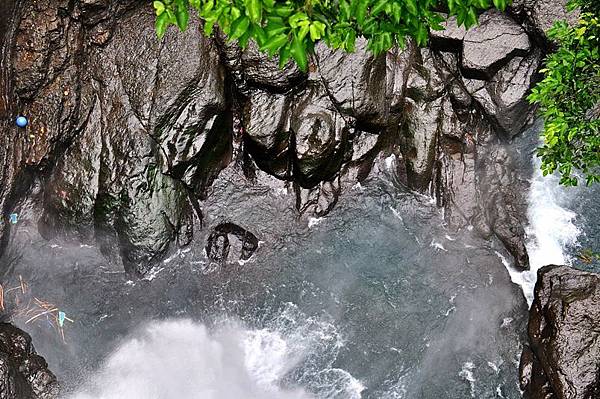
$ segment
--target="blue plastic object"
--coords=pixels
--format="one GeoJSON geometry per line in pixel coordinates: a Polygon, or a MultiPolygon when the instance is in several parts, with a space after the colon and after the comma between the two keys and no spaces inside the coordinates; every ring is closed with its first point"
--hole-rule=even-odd
{"type": "Polygon", "coordinates": [[[60,311],[58,313],[58,322],[61,328],[62,327],[63,327],[66,316],[66,314],[64,312],[60,311]]]}
{"type": "Polygon", "coordinates": [[[12,224],[16,224],[18,221],[18,215],[15,213],[11,214],[10,215],[10,221],[12,224]]]}
{"type": "Polygon", "coordinates": [[[19,116],[18,118],[17,116],[16,122],[17,126],[22,127],[20,128],[24,128],[28,125],[28,121],[27,118],[23,116],[19,116]]]}

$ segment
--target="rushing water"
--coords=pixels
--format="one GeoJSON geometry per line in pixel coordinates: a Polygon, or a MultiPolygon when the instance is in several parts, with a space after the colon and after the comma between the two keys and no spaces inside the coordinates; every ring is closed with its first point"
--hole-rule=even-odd
{"type": "Polygon", "coordinates": [[[293,196],[268,184],[248,184],[233,170],[227,170],[216,183],[210,200],[203,204],[209,226],[225,219],[251,228],[262,243],[250,262],[217,267],[209,263],[200,244],[174,254],[144,280],[131,281],[117,264],[110,264],[94,247],[40,240],[28,215],[35,215],[35,203],[25,204],[20,213],[24,216],[8,252],[13,278],[21,274],[36,295],[60,306],[75,323],[68,323],[64,344],[47,323],[21,323],[34,337],[38,349],[65,383],[65,398],[224,398],[228,397],[409,398],[519,397],[516,371],[526,314],[523,298],[494,252],[501,249],[466,232],[451,232],[444,227],[442,215],[429,198],[415,195],[385,180],[371,180],[343,197],[332,214],[318,222],[296,217],[293,196]]]}
{"type": "MultiPolygon", "coordinates": [[[[511,268],[509,262],[504,262],[508,268],[513,282],[521,286],[528,303],[531,304],[533,300],[533,293],[538,271],[543,266],[552,264],[573,266],[585,270],[600,271],[600,259],[594,259],[593,252],[600,250],[600,230],[597,222],[600,218],[600,207],[598,203],[600,196],[599,184],[592,187],[581,186],[575,187],[566,187],[559,185],[559,175],[542,176],[541,161],[535,154],[532,158],[533,168],[530,189],[528,195],[528,207],[527,248],[530,259],[530,271],[519,272],[511,268]],[[592,250],[592,254],[587,260],[581,255],[592,250]]],[[[535,124],[531,130],[539,130],[539,125],[535,124]]]]}
{"type": "MultiPolygon", "coordinates": [[[[328,399],[378,398],[519,398],[517,370],[527,315],[523,293],[509,278],[521,283],[529,293],[532,274],[507,273],[501,262],[508,257],[500,245],[475,238],[469,231],[453,232],[444,227],[442,215],[429,198],[415,195],[392,183],[394,179],[372,179],[343,196],[333,212],[321,220],[298,218],[294,208],[294,196],[262,174],[257,185],[246,182],[234,167],[221,174],[209,199],[203,204],[208,226],[227,220],[248,227],[262,240],[258,251],[248,262],[221,267],[210,264],[203,249],[206,230],[198,232],[194,245],[174,253],[145,279],[133,281],[122,272],[122,267],[106,260],[95,247],[40,239],[35,227],[36,200],[21,205],[21,219],[3,262],[8,263],[13,285],[21,274],[34,294],[59,306],[75,323],[67,323],[65,343],[47,323],[29,322],[19,317],[15,321],[33,335],[37,347],[63,382],[65,399],[319,398],[328,399]]],[[[542,255],[552,255],[552,263],[573,258],[576,237],[596,238],[576,212],[587,202],[580,195],[567,206],[565,193],[554,190],[555,181],[534,176],[530,198],[530,250],[534,267],[543,265],[542,255]]]]}

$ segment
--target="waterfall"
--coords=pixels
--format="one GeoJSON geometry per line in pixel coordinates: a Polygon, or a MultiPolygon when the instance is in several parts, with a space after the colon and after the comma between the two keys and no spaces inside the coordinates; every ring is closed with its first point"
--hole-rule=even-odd
{"type": "Polygon", "coordinates": [[[534,168],[527,200],[528,204],[527,214],[529,223],[526,229],[527,237],[526,247],[529,253],[530,263],[530,270],[520,272],[509,267],[512,281],[521,286],[526,299],[530,307],[533,300],[534,290],[538,270],[542,267],[549,264],[570,265],[571,261],[566,249],[576,244],[581,231],[577,226],[575,222],[577,214],[570,209],[570,205],[575,195],[578,195],[579,189],[560,186],[558,175],[543,176],[541,169],[541,161],[535,154],[533,160],[534,168]]]}

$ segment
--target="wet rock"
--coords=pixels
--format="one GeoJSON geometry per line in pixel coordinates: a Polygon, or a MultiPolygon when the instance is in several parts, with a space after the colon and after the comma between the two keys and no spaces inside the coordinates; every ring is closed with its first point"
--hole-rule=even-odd
{"type": "Polygon", "coordinates": [[[352,141],[352,161],[359,161],[364,158],[375,149],[379,141],[381,136],[367,132],[357,131],[352,141]]]}
{"type": "Polygon", "coordinates": [[[376,129],[386,126],[389,110],[387,101],[386,58],[385,54],[375,57],[367,48],[367,41],[361,38],[356,40],[356,51],[352,53],[329,49],[324,43],[319,43],[315,49],[318,71],[327,90],[340,111],[347,115],[353,116],[361,123],[372,126],[376,129]]]}
{"type": "Polygon", "coordinates": [[[329,98],[325,89],[319,82],[311,82],[305,92],[294,100],[295,104],[290,121],[290,128],[294,135],[295,141],[294,177],[299,184],[307,189],[313,187],[322,181],[328,180],[340,170],[346,149],[348,133],[351,127],[349,122],[337,110],[329,98]]]}
{"type": "Polygon", "coordinates": [[[525,398],[530,399],[588,399],[600,397],[600,344],[598,338],[600,334],[600,275],[593,273],[580,271],[569,267],[552,265],[539,269],[534,299],[530,312],[528,331],[529,346],[524,349],[521,361],[521,382],[525,398]]]}
{"type": "MultiPolygon", "coordinates": [[[[155,38],[154,17],[151,11],[141,6],[124,16],[113,32],[111,41],[103,47],[83,47],[80,61],[85,69],[76,75],[90,78],[79,84],[64,80],[70,70],[66,69],[62,80],[68,87],[62,95],[72,89],[77,111],[62,117],[75,126],[69,133],[57,133],[67,148],[55,164],[46,190],[44,212],[40,221],[40,230],[48,239],[57,236],[88,240],[97,239],[106,253],[120,255],[127,271],[141,276],[166,253],[176,239],[179,245],[189,244],[191,229],[190,213],[195,199],[190,200],[190,195],[201,198],[211,182],[231,158],[231,119],[225,99],[224,74],[216,48],[195,29],[181,35],[175,32],[168,33],[162,43],[155,38]]],[[[52,94],[41,89],[34,102],[52,102],[52,94]]]]}
{"type": "Polygon", "coordinates": [[[44,210],[39,222],[39,226],[43,235],[47,237],[61,236],[74,238],[89,242],[93,239],[95,222],[94,209],[99,188],[98,188],[101,161],[100,157],[102,148],[101,137],[98,133],[102,127],[99,101],[94,107],[84,131],[77,138],[74,144],[59,158],[46,187],[44,210]]]}
{"type": "Polygon", "coordinates": [[[565,20],[572,24],[576,23],[579,15],[578,11],[567,12],[566,8],[567,0],[515,0],[512,6],[513,11],[524,17],[526,28],[539,37],[546,39],[546,33],[553,25],[556,21],[565,20]]]}
{"type": "Polygon", "coordinates": [[[267,54],[260,52],[255,42],[250,41],[246,49],[241,49],[237,43],[234,42],[228,43],[223,35],[219,35],[219,45],[224,55],[224,61],[232,76],[238,89],[244,92],[250,87],[256,87],[278,92],[284,92],[305,81],[307,76],[306,74],[299,70],[296,64],[290,61],[286,65],[283,69],[279,69],[279,62],[277,57],[270,58],[267,54]]]}
{"type": "Polygon", "coordinates": [[[526,57],[516,57],[498,71],[489,82],[484,84],[480,81],[470,81],[465,83],[466,87],[470,89],[471,94],[492,120],[510,138],[521,132],[531,115],[532,108],[527,101],[526,97],[532,84],[540,63],[540,51],[536,50],[526,57]]]}
{"type": "Polygon", "coordinates": [[[290,147],[291,133],[289,125],[290,108],[291,108],[289,96],[271,93],[260,90],[254,90],[250,94],[244,107],[243,125],[248,149],[253,158],[261,169],[280,178],[290,178],[290,147]]]}
{"type": "Polygon", "coordinates": [[[490,78],[504,64],[516,55],[525,56],[530,49],[529,38],[521,26],[504,14],[494,11],[488,11],[480,16],[479,25],[467,31],[463,41],[462,67],[466,77],[490,78]]]}
{"type": "Polygon", "coordinates": [[[222,264],[248,260],[258,248],[258,238],[251,232],[233,223],[222,223],[213,228],[207,240],[206,249],[207,256],[213,261],[222,264]]]}
{"type": "Polygon", "coordinates": [[[434,193],[439,205],[445,208],[445,217],[450,227],[462,227],[472,224],[476,224],[479,220],[479,204],[477,200],[479,187],[477,177],[476,160],[478,153],[478,137],[483,136],[489,128],[483,121],[480,114],[471,111],[471,97],[465,95],[465,89],[455,82],[450,90],[450,96],[443,98],[439,115],[440,120],[439,124],[441,133],[439,147],[438,161],[433,174],[434,193]]]}
{"type": "MultiPolygon", "coordinates": [[[[219,61],[219,55],[215,46],[195,29],[195,33],[180,36],[178,31],[167,37],[159,54],[152,55],[158,61],[157,65],[156,86],[151,87],[153,98],[149,130],[162,148],[160,152],[164,172],[182,181],[200,197],[216,176],[231,160],[231,114],[228,110],[225,97],[224,70],[219,61]],[[177,77],[172,75],[177,70],[177,77]]],[[[141,79],[135,79],[134,84],[143,83],[141,79]]],[[[135,70],[144,71],[138,65],[135,70]]],[[[142,100],[141,104],[150,102],[142,100]]]]}
{"type": "Polygon", "coordinates": [[[333,208],[336,204],[341,193],[341,183],[339,178],[335,178],[330,181],[321,182],[315,187],[309,189],[300,187],[297,184],[294,188],[296,195],[296,209],[302,214],[313,214],[318,217],[326,216],[333,208]]]}
{"type": "Polygon", "coordinates": [[[432,178],[432,174],[437,151],[437,140],[442,131],[440,126],[444,91],[451,77],[436,58],[432,51],[422,48],[416,55],[415,63],[408,77],[406,87],[406,97],[404,101],[404,116],[401,128],[404,141],[404,155],[409,185],[413,189],[424,192],[428,189],[432,178]]]}
{"type": "Polygon", "coordinates": [[[46,361],[40,356],[36,354],[29,335],[23,331],[7,323],[0,323],[0,399],[52,399],[58,397],[58,384],[56,378],[48,368],[46,361]]]}
{"type": "Polygon", "coordinates": [[[509,148],[501,143],[497,138],[488,136],[482,146],[476,167],[478,171],[480,205],[487,224],[491,230],[500,240],[514,258],[515,266],[526,270],[529,266],[529,258],[525,243],[526,236],[524,224],[526,220],[527,205],[525,195],[528,188],[528,182],[520,179],[517,175],[514,159],[509,152],[509,148]]]}
{"type": "Polygon", "coordinates": [[[452,16],[441,24],[444,30],[432,30],[430,33],[431,44],[433,48],[443,51],[453,51],[457,52],[462,50],[462,42],[467,32],[464,26],[458,26],[456,17],[452,16]]]}

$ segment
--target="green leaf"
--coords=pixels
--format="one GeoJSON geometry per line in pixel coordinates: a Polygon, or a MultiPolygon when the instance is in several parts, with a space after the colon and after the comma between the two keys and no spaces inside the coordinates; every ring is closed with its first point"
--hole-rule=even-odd
{"type": "Polygon", "coordinates": [[[188,10],[185,5],[181,4],[182,5],[178,4],[176,9],[175,11],[175,15],[177,23],[177,26],[181,29],[179,30],[185,31],[187,28],[189,20],[189,15],[188,10]]]}
{"type": "Polygon", "coordinates": [[[314,24],[314,23],[310,25],[310,37],[312,41],[316,41],[321,38],[321,33],[318,27],[314,24]]]}
{"type": "Polygon", "coordinates": [[[404,0],[406,7],[410,14],[415,15],[415,16],[418,15],[418,12],[416,0],[404,0]]]}
{"type": "Polygon", "coordinates": [[[286,43],[286,45],[282,46],[280,50],[279,69],[283,69],[289,60],[291,55],[290,51],[290,47],[289,43],[286,43]]]}
{"type": "Polygon", "coordinates": [[[346,34],[344,41],[344,49],[349,52],[353,52],[355,51],[355,47],[356,35],[354,31],[353,30],[349,30],[346,34]]]}
{"type": "Polygon", "coordinates": [[[204,29],[203,29],[205,36],[209,37],[211,36],[213,31],[214,25],[216,22],[216,18],[207,18],[204,22],[204,29]]]}
{"type": "Polygon", "coordinates": [[[299,39],[303,41],[304,39],[307,35],[309,33],[310,25],[304,25],[299,29],[298,34],[299,39]]]}
{"type": "Polygon", "coordinates": [[[269,55],[273,55],[281,49],[281,47],[288,43],[287,35],[281,34],[282,35],[275,36],[271,38],[268,38],[264,45],[260,49],[263,51],[268,51],[269,55]]]}
{"type": "Polygon", "coordinates": [[[163,2],[161,1],[154,1],[153,4],[153,6],[155,10],[156,15],[159,16],[165,11],[165,6],[163,2]]]}
{"type": "Polygon", "coordinates": [[[299,68],[303,71],[307,71],[308,63],[305,45],[303,41],[301,40],[295,35],[292,42],[291,49],[291,54],[294,59],[298,65],[299,68]]]}
{"type": "Polygon", "coordinates": [[[367,14],[368,0],[358,0],[358,2],[356,10],[356,20],[359,26],[363,26],[365,19],[367,14]]]}
{"type": "Polygon", "coordinates": [[[260,26],[256,25],[252,25],[251,29],[251,33],[254,38],[259,46],[260,47],[264,46],[268,41],[269,39],[265,31],[260,26]]]}
{"type": "Polygon", "coordinates": [[[477,24],[477,15],[475,9],[476,8],[470,7],[468,11],[467,16],[465,21],[465,25],[468,29],[469,28],[477,24]]]}
{"type": "Polygon", "coordinates": [[[161,38],[163,37],[166,31],[166,29],[169,23],[169,17],[167,13],[163,12],[162,14],[157,17],[155,24],[155,29],[158,37],[161,38]]]}
{"type": "Polygon", "coordinates": [[[381,12],[385,10],[386,6],[389,6],[389,0],[378,0],[375,5],[371,10],[371,16],[376,16],[380,14],[381,12]]]}
{"type": "Polygon", "coordinates": [[[230,33],[230,40],[235,40],[239,38],[247,32],[250,24],[249,18],[245,16],[242,16],[235,21],[231,26],[230,33]]]}
{"type": "Polygon", "coordinates": [[[339,2],[341,14],[343,20],[349,20],[351,16],[351,7],[347,0],[340,0],[340,4],[339,2]]]}
{"type": "Polygon", "coordinates": [[[245,0],[246,10],[246,14],[250,19],[251,23],[257,24],[261,22],[262,18],[262,7],[261,0],[245,0]]]}
{"type": "Polygon", "coordinates": [[[293,14],[294,10],[294,8],[289,6],[279,6],[275,7],[275,13],[276,15],[281,17],[286,18],[293,14]]]}
{"type": "Polygon", "coordinates": [[[493,3],[495,7],[502,11],[504,11],[507,5],[507,1],[505,0],[493,0],[493,3]]]}

